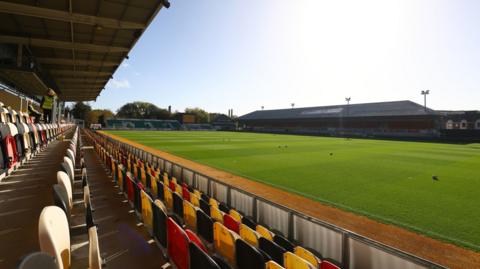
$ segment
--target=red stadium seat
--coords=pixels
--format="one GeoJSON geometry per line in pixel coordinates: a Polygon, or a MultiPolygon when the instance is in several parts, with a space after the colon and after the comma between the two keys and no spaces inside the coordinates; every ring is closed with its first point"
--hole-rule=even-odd
{"type": "Polygon", "coordinates": [[[183,229],[171,218],[168,218],[167,223],[168,252],[170,257],[172,261],[178,269],[189,269],[189,240],[187,235],[183,229]]]}
{"type": "Polygon", "coordinates": [[[340,269],[342,268],[336,265],[332,262],[327,260],[323,260],[320,265],[320,269],[340,269]]]}
{"type": "Polygon", "coordinates": [[[239,227],[240,223],[236,221],[233,217],[227,214],[226,213],[223,217],[223,222],[224,226],[238,234],[239,234],[239,227]]]}
{"type": "Polygon", "coordinates": [[[127,175],[127,181],[126,179],[127,187],[127,196],[130,203],[133,207],[134,201],[135,192],[134,187],[135,183],[133,181],[130,175],[127,175]]]}
{"type": "Polygon", "coordinates": [[[200,238],[192,231],[188,229],[184,231],[187,235],[190,241],[198,246],[199,248],[208,253],[208,251],[204,244],[202,242],[200,238]]]}
{"type": "Polygon", "coordinates": [[[182,195],[184,200],[190,201],[190,192],[186,186],[182,186],[182,195]]]}

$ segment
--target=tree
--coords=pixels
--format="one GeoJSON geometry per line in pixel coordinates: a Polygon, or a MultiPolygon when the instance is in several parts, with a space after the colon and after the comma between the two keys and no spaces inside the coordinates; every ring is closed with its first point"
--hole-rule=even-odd
{"type": "Polygon", "coordinates": [[[210,119],[209,118],[209,113],[202,109],[197,107],[198,108],[187,108],[185,109],[185,113],[195,115],[197,124],[198,123],[209,123],[210,119]]]}
{"type": "Polygon", "coordinates": [[[71,110],[71,112],[74,118],[80,120],[86,120],[87,114],[92,110],[91,106],[82,102],[76,102],[73,106],[71,110]]]}
{"type": "Polygon", "coordinates": [[[117,117],[124,118],[148,119],[166,119],[170,118],[169,112],[165,109],[159,108],[155,105],[147,102],[140,102],[136,102],[128,103],[122,106],[117,112],[117,117]]]}
{"type": "Polygon", "coordinates": [[[85,121],[88,125],[98,123],[102,124],[102,126],[106,126],[106,119],[112,118],[114,117],[114,113],[110,110],[106,109],[96,109],[94,110],[93,110],[88,113],[85,121]]]}

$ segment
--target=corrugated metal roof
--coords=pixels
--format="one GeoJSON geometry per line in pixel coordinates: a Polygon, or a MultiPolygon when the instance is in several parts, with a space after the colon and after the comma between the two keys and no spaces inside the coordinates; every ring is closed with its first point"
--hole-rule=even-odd
{"type": "Polygon", "coordinates": [[[287,109],[267,110],[258,110],[239,117],[240,120],[262,120],[285,119],[300,119],[323,118],[348,117],[371,117],[394,116],[412,116],[433,115],[437,113],[435,111],[418,104],[411,101],[395,101],[391,102],[386,102],[370,103],[345,105],[325,106],[287,109]]]}
{"type": "MultiPolygon", "coordinates": [[[[0,44],[16,45],[20,48],[25,48],[33,57],[27,68],[20,62],[12,65],[20,71],[39,72],[32,67],[40,66],[43,75],[37,77],[31,76],[23,78],[12,72],[0,72],[0,76],[27,94],[45,94],[45,89],[39,89],[43,84],[56,90],[61,99],[67,101],[87,101],[96,99],[116,70],[161,8],[169,6],[169,2],[165,0],[144,0],[140,1],[122,0],[109,1],[95,0],[68,1],[48,0],[8,0],[0,2],[0,44]],[[16,79],[29,80],[23,83],[17,83],[16,79]]],[[[18,55],[27,54],[19,48],[18,55]]]]}

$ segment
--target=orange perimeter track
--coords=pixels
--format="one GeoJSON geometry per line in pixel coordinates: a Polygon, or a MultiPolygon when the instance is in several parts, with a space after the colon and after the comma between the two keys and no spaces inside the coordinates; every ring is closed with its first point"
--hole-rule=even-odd
{"type": "Polygon", "coordinates": [[[99,132],[114,139],[131,145],[157,156],[220,181],[233,186],[241,186],[243,190],[264,198],[273,202],[287,207],[307,215],[332,224],[382,243],[445,266],[452,268],[480,268],[480,253],[476,252],[418,234],[399,227],[387,224],[381,223],[377,221],[317,202],[299,195],[284,191],[280,189],[201,164],[174,155],[163,151],[151,148],[127,139],[101,131],[99,132]]]}

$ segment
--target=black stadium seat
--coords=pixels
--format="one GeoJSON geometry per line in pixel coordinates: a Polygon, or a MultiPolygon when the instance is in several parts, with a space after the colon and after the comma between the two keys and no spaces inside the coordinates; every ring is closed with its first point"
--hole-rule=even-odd
{"type": "Polygon", "coordinates": [[[285,249],[274,242],[271,241],[263,237],[259,237],[259,246],[260,250],[264,251],[265,253],[271,257],[271,259],[281,265],[283,265],[284,261],[283,256],[286,251],[285,249]]]}
{"type": "Polygon", "coordinates": [[[205,213],[200,210],[197,210],[197,231],[200,236],[205,240],[210,243],[213,243],[213,220],[205,213]]]}
{"type": "Polygon", "coordinates": [[[202,250],[195,244],[191,242],[189,244],[190,265],[190,269],[220,269],[219,265],[206,253],[202,250]]]}
{"type": "Polygon", "coordinates": [[[237,239],[235,242],[235,250],[237,265],[238,269],[264,269],[266,261],[263,256],[257,249],[241,239],[237,239]]]}
{"type": "Polygon", "coordinates": [[[282,247],[286,250],[290,252],[294,252],[295,245],[287,239],[284,237],[280,235],[276,234],[273,239],[275,240],[273,241],[282,247]]]}
{"type": "Polygon", "coordinates": [[[221,269],[232,269],[232,267],[222,258],[216,255],[213,255],[212,258],[218,265],[221,269]]]}
{"type": "Polygon", "coordinates": [[[250,217],[248,216],[244,216],[242,219],[242,223],[244,224],[253,230],[255,230],[257,225],[255,221],[250,217]]]}
{"type": "Polygon", "coordinates": [[[200,208],[205,214],[210,215],[210,205],[207,201],[202,198],[199,202],[200,202],[200,208]]]}
{"type": "Polygon", "coordinates": [[[156,205],[154,205],[153,207],[152,205],[153,213],[153,235],[154,237],[163,248],[167,248],[167,221],[168,217],[166,213],[160,208],[156,205]]]}
{"type": "Polygon", "coordinates": [[[182,218],[183,218],[183,198],[176,192],[172,194],[173,198],[173,212],[178,216],[182,218]]]}
{"type": "Polygon", "coordinates": [[[54,186],[53,184],[53,192],[54,204],[62,209],[65,213],[68,221],[69,221],[71,213],[68,204],[68,196],[67,191],[63,186],[59,184],[55,184],[54,186]]]}
{"type": "Polygon", "coordinates": [[[225,213],[228,214],[231,208],[226,204],[222,202],[220,202],[219,205],[219,210],[220,210],[225,213]]]}
{"type": "Polygon", "coordinates": [[[164,200],[164,185],[161,181],[157,181],[157,195],[158,199],[162,200],[163,202],[164,200]]]}

